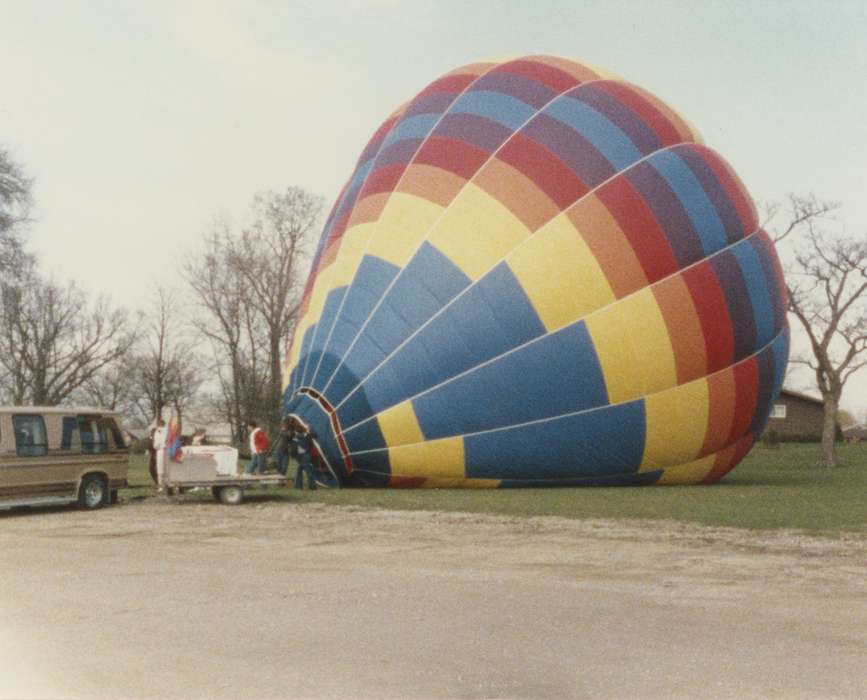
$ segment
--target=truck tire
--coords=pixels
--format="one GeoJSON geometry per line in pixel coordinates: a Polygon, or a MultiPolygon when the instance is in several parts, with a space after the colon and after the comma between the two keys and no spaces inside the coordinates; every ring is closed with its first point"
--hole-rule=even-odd
{"type": "Polygon", "coordinates": [[[97,474],[88,474],[83,479],[79,488],[78,501],[78,506],[83,509],[91,510],[100,508],[106,504],[110,498],[106,483],[103,477],[97,474]]]}

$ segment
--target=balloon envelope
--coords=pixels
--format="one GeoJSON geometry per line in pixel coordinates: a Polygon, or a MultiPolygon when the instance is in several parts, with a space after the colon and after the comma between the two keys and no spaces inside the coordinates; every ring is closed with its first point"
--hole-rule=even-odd
{"type": "Polygon", "coordinates": [[[546,55],[464,66],[435,81],[391,115],[373,135],[329,215],[317,249],[287,356],[283,409],[316,430],[321,455],[344,484],[518,486],[714,482],[736,465],[761,433],[780,387],[788,354],[785,286],[773,244],[759,225],[752,200],[727,162],[702,143],[696,129],[649,92],[590,66],[546,55]]]}

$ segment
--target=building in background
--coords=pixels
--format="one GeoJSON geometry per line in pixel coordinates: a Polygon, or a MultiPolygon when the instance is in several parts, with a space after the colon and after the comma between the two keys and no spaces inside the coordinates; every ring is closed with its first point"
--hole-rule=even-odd
{"type": "Polygon", "coordinates": [[[846,428],[842,431],[846,442],[856,443],[867,442],[867,424],[861,423],[846,428]]]}
{"type": "Polygon", "coordinates": [[[790,441],[817,442],[821,441],[824,417],[823,401],[818,398],[784,388],[776,402],[772,406],[770,415],[765,432],[766,439],[772,435],[782,441],[790,441]]]}
{"type": "Polygon", "coordinates": [[[228,422],[222,421],[218,417],[196,414],[183,417],[182,426],[182,434],[185,444],[192,444],[194,435],[201,436],[197,444],[232,445],[232,435],[231,426],[228,422]]]}

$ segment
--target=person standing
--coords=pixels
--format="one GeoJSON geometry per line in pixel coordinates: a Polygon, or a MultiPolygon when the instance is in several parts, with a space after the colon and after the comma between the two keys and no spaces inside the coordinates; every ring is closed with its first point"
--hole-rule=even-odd
{"type": "Polygon", "coordinates": [[[299,421],[295,420],[293,424],[293,436],[292,441],[295,446],[297,453],[298,466],[293,486],[297,489],[303,489],[303,475],[307,473],[308,487],[311,491],[317,489],[315,469],[312,460],[312,441],[315,437],[315,433],[312,430],[308,431],[299,421]]]}
{"type": "Polygon", "coordinates": [[[148,456],[148,470],[154,484],[158,484],[157,459],[156,449],[154,447],[154,434],[158,427],[156,422],[153,422],[149,428],[146,440],[146,449],[148,456]]]}
{"type": "Polygon", "coordinates": [[[288,465],[293,434],[292,429],[292,422],[288,419],[281,420],[281,429],[276,443],[275,454],[277,464],[276,469],[281,475],[286,476],[288,472],[288,465]]]}
{"type": "Polygon", "coordinates": [[[246,474],[257,474],[264,472],[266,454],[270,445],[268,438],[264,431],[258,427],[256,421],[249,421],[248,425],[249,441],[251,460],[246,470],[246,474]]]}
{"type": "Polygon", "coordinates": [[[159,418],[155,429],[153,433],[153,438],[152,443],[156,458],[157,485],[160,492],[164,492],[164,477],[166,450],[167,431],[165,425],[165,421],[161,418],[159,418]]]}

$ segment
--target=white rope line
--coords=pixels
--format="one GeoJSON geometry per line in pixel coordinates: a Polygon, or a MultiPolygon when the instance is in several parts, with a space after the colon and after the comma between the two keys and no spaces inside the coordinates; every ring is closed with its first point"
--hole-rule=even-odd
{"type": "MultiPolygon", "coordinates": [[[[640,466],[636,471],[602,475],[594,475],[542,478],[521,478],[470,476],[466,475],[466,464],[465,468],[465,475],[461,477],[432,475],[421,478],[438,479],[447,479],[459,482],[473,480],[514,481],[543,484],[553,482],[569,481],[574,482],[591,481],[601,479],[613,479],[653,474],[685,466],[697,461],[710,458],[715,458],[725,451],[731,449],[751,433],[748,426],[746,431],[729,441],[717,450],[704,455],[700,454],[693,459],[664,466],[655,466],[641,470],[640,466]]],[[[420,475],[412,475],[388,473],[362,467],[357,467],[352,471],[385,476],[411,476],[416,477],[420,475]]]]}
{"type": "MultiPolygon", "coordinates": [[[[522,246],[529,243],[531,239],[543,231],[545,227],[562,215],[578,205],[587,197],[593,194],[600,188],[620,175],[629,171],[634,167],[656,154],[684,144],[694,143],[694,141],[682,141],[675,144],[659,148],[641,158],[613,175],[584,194],[567,207],[545,222],[528,236],[521,241],[498,260],[489,268],[476,281],[471,281],[470,285],[460,292],[442,307],[429,319],[422,324],[419,328],[414,331],[396,348],[391,352],[370,371],[352,390],[346,397],[337,404],[335,410],[345,402],[351,395],[357,391],[364,382],[384,364],[404,345],[413,337],[444,311],[448,307],[472,289],[488,274],[497,266],[502,262],[507,259],[522,246]]],[[[390,289],[391,285],[385,291],[379,302],[368,317],[368,318],[356,334],[355,338],[341,358],[339,363],[335,368],[329,380],[323,388],[322,392],[325,393],[337,371],[351,351],[352,347],[365,328],[369,320],[374,314],[381,304],[390,289]]],[[[575,86],[569,90],[578,90],[584,86],[599,82],[606,82],[605,80],[594,80],[575,86]]],[[[545,105],[537,114],[541,113],[546,107],[569,91],[562,93],[545,105]]],[[[537,115],[535,115],[521,126],[517,132],[537,115]]],[[[623,81],[614,81],[608,80],[607,82],[620,82],[626,85],[631,85],[623,81]]],[[[429,237],[430,229],[428,235],[422,242],[422,245],[429,237]]],[[[431,228],[435,227],[438,223],[439,219],[434,223],[431,228]]],[[[484,166],[482,166],[473,178],[479,173],[484,166]]],[[[403,272],[406,268],[402,268],[398,276],[403,272]]],[[[414,254],[421,248],[421,244],[414,254]]],[[[500,147],[505,146],[508,140],[500,147]]],[[[471,182],[471,180],[464,184],[471,182]]],[[[393,281],[396,282],[397,278],[393,281]]]]}
{"type": "MultiPolygon", "coordinates": [[[[358,197],[361,193],[369,177],[374,170],[374,166],[390,133],[397,125],[400,121],[400,118],[406,110],[404,109],[395,119],[395,121],[388,133],[384,134],[378,147],[370,159],[371,166],[366,173],[359,186],[355,196],[355,201],[347,212],[350,217],[353,210],[358,201],[358,197]]],[[[306,374],[310,353],[304,357],[304,366],[301,372],[296,374],[296,378],[293,382],[292,393],[290,396],[303,384],[303,379],[306,374]]],[[[335,272],[336,254],[335,252],[335,259],[327,270],[329,287],[335,272]]],[[[313,284],[310,291],[310,298],[312,299],[320,278],[317,273],[317,277],[313,284]]],[[[314,328],[313,334],[311,338],[311,347],[314,342],[319,329],[318,323],[314,328]]],[[[330,243],[326,240],[323,245],[322,254],[324,256],[330,243]]],[[[301,347],[299,347],[299,354],[304,340],[303,335],[299,340],[301,347]]],[[[294,348],[290,347],[290,357],[294,348]]],[[[356,166],[353,176],[359,167],[356,166]]],[[[300,319],[298,324],[300,327],[300,321],[304,319],[300,319]]],[[[330,237],[332,232],[328,232],[330,237]]],[[[308,312],[310,310],[308,305],[308,312]]],[[[305,318],[307,314],[305,311],[305,318]]]]}
{"type": "MultiPolygon", "coordinates": [[[[503,426],[422,441],[367,450],[349,452],[348,456],[383,452],[395,448],[423,444],[437,440],[444,439],[463,438],[490,433],[506,431],[527,426],[540,424],[621,406],[680,388],[699,381],[706,381],[754,358],[761,354],[776,343],[788,330],[788,324],[784,322],[783,326],[771,340],[760,348],[736,362],[713,373],[680,385],[669,386],[651,393],[626,400],[613,404],[607,404],[586,409],[579,410],[503,426]]],[[[343,431],[344,436],[351,429],[367,421],[362,421],[343,431]]],[[[746,241],[749,237],[740,240],[746,241]]]]}
{"type": "MultiPolygon", "coordinates": [[[[557,94],[535,112],[519,126],[495,149],[470,178],[465,181],[458,192],[428,228],[418,245],[408,259],[410,262],[429,239],[431,234],[448,212],[453,204],[458,200],[469,184],[474,184],[475,179],[506,145],[510,143],[527,125],[549,106],[569,92],[599,82],[605,82],[605,79],[597,79],[571,86],[557,94]]],[[[338,370],[350,353],[372,317],[380,307],[390,291],[402,276],[407,267],[403,266],[392,280],[382,294],[368,316],[358,330],[329,377],[322,390],[323,395],[326,392],[338,370]]],[[[350,290],[356,281],[354,277],[350,290]]],[[[367,245],[373,240],[373,235],[367,245]]]]}
{"type": "MultiPolygon", "coordinates": [[[[738,245],[747,243],[762,229],[758,228],[751,234],[734,242],[703,258],[660,279],[649,285],[640,288],[610,303],[596,309],[567,324],[538,336],[505,352],[423,390],[384,409],[369,417],[343,429],[343,435],[362,424],[374,419],[383,412],[396,405],[413,400],[461,378],[544,339],[569,327],[574,326],[609,308],[622,302],[645,290],[652,288],[675,276],[680,275],[694,267],[725,253],[738,245]]],[[[676,384],[659,391],[663,391],[680,385],[676,384]]],[[[341,404],[334,407],[336,413],[341,404]]]]}
{"type": "MultiPolygon", "coordinates": [[[[311,269],[309,274],[314,274],[314,269],[321,260],[321,255],[324,255],[331,232],[329,228],[335,217],[354,177],[359,167],[358,162],[355,169],[341,191],[323,228],[321,244],[321,249],[316,250],[319,256],[315,256],[311,263],[311,269]]],[[[293,329],[293,335],[287,346],[284,362],[288,364],[295,346],[297,332],[303,319],[296,319],[293,329]]],[[[296,371],[295,378],[291,378],[283,392],[283,396],[288,391],[290,396],[294,394],[296,387],[296,381],[301,378],[296,371]]],[[[317,273],[317,278],[313,280],[313,285],[309,288],[311,297],[318,277],[317,273]]],[[[297,341],[303,344],[303,334],[297,341]]]]}
{"type": "MultiPolygon", "coordinates": [[[[355,196],[355,200],[348,211],[347,225],[356,204],[358,203],[358,198],[361,194],[368,179],[373,172],[376,164],[388,139],[394,130],[402,123],[401,119],[407,110],[414,103],[415,97],[393,113],[394,118],[394,122],[388,132],[384,134],[376,151],[366,162],[370,162],[370,167],[359,185],[355,196]]],[[[296,380],[293,380],[290,396],[300,389],[305,375],[310,357],[310,352],[304,358],[304,365],[302,371],[296,374],[296,380]]],[[[325,270],[328,274],[327,281],[329,290],[335,273],[335,265],[339,246],[335,254],[335,260],[325,270]]],[[[318,274],[310,291],[310,297],[312,298],[314,292],[319,285],[320,281],[325,282],[325,278],[320,278],[318,274]]],[[[310,342],[312,348],[320,328],[318,322],[314,327],[310,342]]],[[[328,246],[328,242],[323,243],[322,254],[324,255],[328,246]]],[[[287,357],[287,363],[291,356],[294,345],[294,341],[287,357]]],[[[306,317],[310,310],[309,305],[304,317],[306,317]]],[[[303,345],[303,334],[299,341],[303,345]]],[[[357,172],[359,166],[357,165],[353,175],[357,172]]],[[[349,229],[344,229],[344,236],[349,229]]],[[[299,347],[299,354],[300,356],[301,347],[299,347]]],[[[299,326],[302,319],[299,319],[299,326]]],[[[309,330],[309,326],[305,331],[309,330]]]]}
{"type": "MultiPolygon", "coordinates": [[[[414,331],[380,362],[335,406],[335,411],[346,402],[364,383],[428,325],[474,288],[492,271],[503,262],[515,255],[520,253],[522,247],[530,244],[536,237],[545,235],[545,228],[553,221],[577,207],[588,197],[595,194],[598,190],[619,177],[628,173],[634,168],[658,154],[692,142],[680,142],[680,143],[658,148],[596,186],[580,197],[524,239],[497,261],[482,275],[445,304],[430,318],[414,331]]],[[[621,300],[615,298],[613,304],[621,300]]],[[[576,235],[580,234],[576,228],[576,235]]]]}
{"type": "MultiPolygon", "coordinates": [[[[502,64],[492,63],[490,67],[475,78],[462,90],[456,95],[430,128],[424,138],[423,137],[411,158],[407,163],[397,182],[390,193],[396,191],[403,181],[406,174],[418,155],[426,140],[440,124],[454,104],[480,80],[502,64]]],[[[320,356],[312,375],[306,384],[312,386],[319,371],[334,330],[340,317],[347,298],[354,286],[358,270],[353,271],[353,277],[342,298],[332,321],[326,338],[321,350],[320,356]]],[[[331,285],[334,275],[334,268],[336,268],[337,258],[335,254],[335,259],[331,266],[332,272],[325,296],[326,300],[329,293],[333,291],[331,285]]],[[[368,240],[362,253],[359,263],[363,260],[372,243],[373,235],[371,235],[368,240]]],[[[374,171],[382,151],[380,150],[376,155],[368,176],[374,171]]],[[[307,377],[307,362],[305,362],[304,372],[301,376],[300,386],[306,385],[304,381],[307,377]]],[[[310,348],[314,348],[314,343],[319,327],[317,322],[317,331],[314,331],[314,336],[311,340],[310,348]]],[[[407,104],[407,108],[414,103],[415,98],[407,104]]],[[[387,200],[381,213],[383,213],[388,205],[387,200]]],[[[401,121],[397,121],[393,128],[397,127],[401,121]]],[[[360,202],[357,198],[353,208],[360,202]]],[[[308,351],[307,361],[312,353],[308,351]]],[[[359,192],[359,197],[362,193],[363,185],[359,192]]],[[[343,235],[348,234],[348,228],[343,235]]],[[[384,144],[388,136],[383,139],[384,144]]],[[[323,301],[323,311],[325,303],[323,301]]]]}

